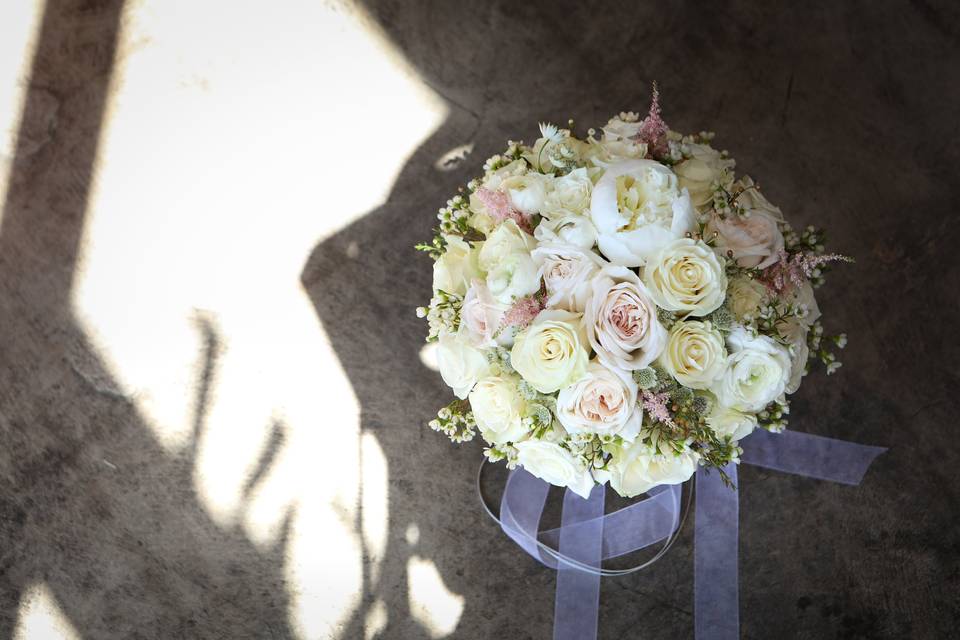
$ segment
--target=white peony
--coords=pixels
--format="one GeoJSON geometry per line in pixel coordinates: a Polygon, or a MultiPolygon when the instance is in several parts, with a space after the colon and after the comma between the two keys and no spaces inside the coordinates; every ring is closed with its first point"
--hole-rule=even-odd
{"type": "Polygon", "coordinates": [[[471,345],[465,337],[446,333],[439,337],[436,355],[441,375],[445,383],[452,388],[456,396],[461,399],[465,399],[479,379],[488,375],[490,371],[490,365],[486,357],[482,352],[471,345]]]}
{"type": "Polygon", "coordinates": [[[666,310],[686,312],[698,316],[706,315],[717,309],[723,303],[727,286],[727,279],[724,267],[710,248],[702,242],[687,238],[680,238],[662,247],[650,260],[644,270],[644,281],[657,304],[666,310]]]}
{"type": "Polygon", "coordinates": [[[568,214],[550,219],[542,219],[534,231],[535,238],[541,243],[556,242],[573,245],[583,249],[590,250],[596,244],[597,238],[596,228],[588,217],[576,214],[568,214]]]}
{"type": "Polygon", "coordinates": [[[485,281],[475,278],[467,292],[462,304],[460,312],[460,324],[459,333],[466,336],[469,341],[473,346],[484,348],[496,346],[498,342],[497,332],[508,306],[495,300],[487,287],[485,281]]]}
{"type": "Polygon", "coordinates": [[[640,429],[643,411],[637,403],[638,387],[630,375],[622,370],[610,368],[594,360],[589,364],[585,375],[572,384],[560,390],[557,401],[556,415],[559,421],[570,434],[597,434],[603,436],[619,436],[628,441],[634,440],[640,429]]]}
{"type": "Polygon", "coordinates": [[[756,414],[745,412],[729,407],[724,407],[716,403],[713,409],[706,419],[707,424],[720,438],[728,436],[734,441],[738,441],[750,434],[758,423],[756,414]]]}
{"type": "Polygon", "coordinates": [[[486,272],[486,284],[493,298],[501,304],[510,304],[516,299],[535,293],[540,288],[540,282],[536,267],[530,254],[535,245],[535,239],[519,228],[514,220],[506,220],[492,232],[479,250],[478,261],[480,268],[486,272]]]}
{"type": "Polygon", "coordinates": [[[560,310],[545,310],[539,314],[529,327],[517,335],[511,353],[511,365],[525,380],[542,393],[552,393],[579,378],[586,370],[588,359],[587,341],[580,315],[560,310]]]}
{"type": "Polygon", "coordinates": [[[485,243],[478,243],[477,247],[472,247],[459,236],[445,234],[446,250],[433,264],[433,289],[451,294],[464,295],[472,279],[479,276],[481,272],[478,261],[479,249],[485,243]]]}
{"type": "Polygon", "coordinates": [[[662,247],[692,231],[695,224],[695,213],[687,192],[679,190],[676,175],[666,166],[650,160],[627,160],[610,166],[593,189],[591,204],[591,217],[598,231],[598,241],[601,252],[612,262],[623,266],[634,267],[643,265],[662,247]]]}
{"type": "Polygon", "coordinates": [[[714,195],[714,186],[718,184],[728,191],[733,181],[733,174],[732,169],[735,165],[735,160],[723,157],[719,152],[708,145],[698,144],[688,144],[691,151],[691,157],[674,166],[674,171],[678,177],[680,187],[685,188],[689,191],[692,203],[697,207],[703,207],[711,203],[714,195]]]}
{"type": "Polygon", "coordinates": [[[766,301],[768,292],[766,286],[752,278],[740,276],[730,280],[727,292],[727,299],[729,307],[736,319],[741,322],[746,322],[757,318],[760,309],[766,301]]]}
{"type": "Polygon", "coordinates": [[[547,307],[564,309],[569,311],[582,312],[589,296],[593,277],[605,264],[594,252],[574,246],[557,243],[540,243],[531,255],[538,268],[538,276],[542,279],[548,293],[547,307]]]}
{"type": "Polygon", "coordinates": [[[592,281],[592,294],[584,312],[584,322],[590,343],[600,359],[609,365],[628,370],[642,369],[658,357],[666,342],[667,332],[657,319],[656,308],[646,288],[635,273],[625,267],[610,265],[603,269],[592,281]]]}
{"type": "Polygon", "coordinates": [[[538,440],[528,440],[516,443],[519,464],[531,474],[553,485],[565,487],[584,498],[589,497],[595,483],[588,469],[581,464],[572,453],[557,444],[538,440]]]}
{"type": "Polygon", "coordinates": [[[737,327],[729,334],[727,341],[730,351],[723,374],[715,383],[712,389],[721,405],[747,412],[761,411],[765,406],[783,394],[791,374],[791,359],[787,348],[765,335],[753,335],[742,327],[737,327]]]}
{"type": "Polygon", "coordinates": [[[565,175],[553,180],[552,189],[545,199],[544,205],[541,213],[546,218],[551,219],[572,214],[583,215],[590,206],[593,183],[586,168],[578,168],[565,175]]]}
{"type": "Polygon", "coordinates": [[[480,379],[470,393],[469,400],[474,418],[482,436],[488,443],[495,445],[518,441],[527,434],[528,430],[524,423],[522,415],[526,404],[517,387],[517,381],[512,377],[494,376],[480,379]]]}
{"type": "Polygon", "coordinates": [[[666,346],[659,358],[660,365],[681,384],[692,389],[707,389],[723,373],[726,359],[723,336],[709,322],[693,321],[678,321],[671,328],[666,346]]]}
{"type": "Polygon", "coordinates": [[[502,181],[500,188],[509,195],[512,204],[515,209],[526,215],[538,214],[543,208],[550,185],[551,177],[535,172],[531,172],[526,174],[507,178],[502,181]]]}
{"type": "Polygon", "coordinates": [[[679,484],[689,479],[697,469],[698,455],[689,449],[679,454],[673,452],[661,453],[639,439],[632,444],[622,447],[615,452],[608,468],[610,485],[619,495],[630,498],[644,493],[656,486],[666,484],[679,484]]]}

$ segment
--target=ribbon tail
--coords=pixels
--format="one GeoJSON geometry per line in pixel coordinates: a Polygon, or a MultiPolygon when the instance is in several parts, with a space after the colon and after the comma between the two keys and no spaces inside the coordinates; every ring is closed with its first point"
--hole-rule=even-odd
{"type": "MultiPolygon", "coordinates": [[[[725,485],[718,470],[708,471],[699,466],[696,473],[696,493],[694,547],[694,590],[695,640],[737,640],[739,636],[738,548],[739,528],[739,492],[725,485]]],[[[737,466],[731,462],[723,469],[733,482],[737,483],[737,466]]]]}
{"type": "Polygon", "coordinates": [[[779,433],[772,433],[758,429],[741,442],[743,452],[740,459],[745,463],[783,472],[851,485],[859,485],[875,458],[888,449],[882,447],[870,446],[789,430],[779,433]]]}
{"type": "MultiPolygon", "coordinates": [[[[554,626],[554,640],[595,640],[597,636],[599,604],[600,575],[572,567],[561,561],[558,566],[554,626]]],[[[588,498],[584,499],[568,489],[564,496],[559,539],[560,553],[596,569],[600,569],[603,550],[603,541],[605,485],[594,486],[588,498]]]]}

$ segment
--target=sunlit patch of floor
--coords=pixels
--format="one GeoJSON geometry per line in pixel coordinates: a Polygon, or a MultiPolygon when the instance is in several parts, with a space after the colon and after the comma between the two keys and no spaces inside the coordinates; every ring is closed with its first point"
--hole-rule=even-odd
{"type": "Polygon", "coordinates": [[[59,608],[55,599],[45,584],[37,583],[25,591],[22,595],[17,624],[13,636],[13,640],[81,640],[80,636],[59,608]]]}
{"type": "Polygon", "coordinates": [[[435,638],[439,639],[451,634],[455,630],[463,612],[465,599],[449,590],[432,560],[414,555],[409,558],[407,568],[409,602],[411,616],[416,620],[435,638]]]}
{"type": "MultiPolygon", "coordinates": [[[[363,556],[382,558],[387,536],[387,468],[374,438],[361,438],[357,400],[299,278],[308,257],[320,242],[382,204],[409,156],[445,119],[447,112],[361,10],[351,4],[293,0],[280,11],[268,3],[238,3],[230,1],[144,0],[129,2],[87,220],[73,308],[112,373],[118,391],[134,400],[159,442],[170,452],[196,451],[195,487],[212,518],[223,527],[241,526],[253,542],[267,549],[277,541],[287,513],[294,513],[287,550],[292,624],[302,638],[325,638],[335,635],[360,601],[363,556]]],[[[367,620],[370,629],[384,623],[373,610],[367,620]]]]}

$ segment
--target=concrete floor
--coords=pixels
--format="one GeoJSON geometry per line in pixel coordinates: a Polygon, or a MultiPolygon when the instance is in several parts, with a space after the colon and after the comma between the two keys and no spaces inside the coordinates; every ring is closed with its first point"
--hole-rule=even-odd
{"type": "MultiPolygon", "coordinates": [[[[472,488],[480,445],[453,446],[423,425],[448,396],[443,382],[419,360],[425,326],[411,311],[429,296],[430,262],[408,248],[429,235],[435,209],[507,138],[532,137],[536,120],[600,124],[615,111],[645,108],[650,80],[659,80],[667,122],[680,131],[710,130],[796,225],[825,225],[833,249],[855,256],[858,263],[836,269],[819,298],[828,330],[850,333],[842,370],[829,379],[820,371],[807,378],[793,405],[791,428],[890,448],[856,489],[744,467],[741,471],[740,619],[743,638],[949,638],[960,624],[960,451],[953,405],[960,352],[951,315],[959,308],[958,232],[960,14],[951,2],[808,3],[777,11],[767,3],[606,3],[591,10],[582,3],[363,2],[363,9],[446,108],[444,121],[407,159],[382,204],[318,242],[292,282],[306,291],[336,359],[319,365],[342,369],[359,405],[359,437],[373,438],[383,452],[387,487],[383,548],[375,553],[361,542],[357,594],[325,630],[307,634],[290,613],[298,589],[288,569],[293,512],[283,512],[271,544],[258,543],[243,526],[219,518],[196,487],[197,443],[216,395],[219,337],[213,322],[197,317],[202,355],[186,447],[164,447],[78,320],[72,303],[104,125],[123,10],[117,1],[49,0],[41,23],[0,231],[0,638],[13,635],[28,587],[42,583],[73,630],[81,638],[489,638],[550,638],[554,575],[517,550],[481,513],[472,488]],[[462,606],[451,633],[429,627],[411,599],[411,559],[428,559],[462,606]],[[475,144],[465,163],[441,172],[435,161],[450,149],[475,144]]],[[[692,526],[667,556],[648,571],[602,583],[600,638],[684,638],[692,636],[692,526]]],[[[405,128],[372,81],[365,96],[328,89],[346,110],[381,98],[382,118],[357,125],[388,137],[405,128]]],[[[261,481],[284,439],[274,427],[241,483],[245,495],[261,481]]],[[[242,193],[259,175],[254,162],[235,186],[242,193]]],[[[333,439],[348,428],[334,421],[317,426],[333,439]]],[[[337,217],[317,199],[315,214],[337,217]]],[[[337,187],[319,175],[319,193],[337,187]]],[[[350,526],[364,519],[348,504],[350,526]]],[[[339,573],[322,576],[336,592],[339,573]]],[[[315,563],[327,562],[318,538],[315,563]]],[[[330,453],[316,448],[318,467],[330,453]]]]}

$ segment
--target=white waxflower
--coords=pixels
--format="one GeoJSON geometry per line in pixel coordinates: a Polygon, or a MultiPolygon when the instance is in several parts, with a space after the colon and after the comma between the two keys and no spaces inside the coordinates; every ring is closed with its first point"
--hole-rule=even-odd
{"type": "Polygon", "coordinates": [[[660,365],[681,384],[692,389],[708,389],[723,372],[727,356],[722,334],[708,322],[690,320],[676,322],[670,330],[666,346],[659,358],[660,365]]]}
{"type": "Polygon", "coordinates": [[[580,315],[560,310],[545,310],[539,314],[529,327],[517,335],[511,353],[511,365],[529,384],[542,393],[552,393],[576,380],[585,372],[588,360],[588,346],[580,315]]]}
{"type": "Polygon", "coordinates": [[[615,451],[609,467],[609,479],[611,487],[622,497],[633,497],[641,494],[656,486],[664,484],[679,484],[689,479],[696,470],[699,455],[688,449],[678,455],[670,451],[662,453],[639,439],[633,443],[622,447],[615,451]]]}
{"type": "Polygon", "coordinates": [[[592,191],[591,216],[598,233],[599,250],[613,263],[629,267],[643,266],[658,250],[694,229],[695,214],[687,192],[679,189],[676,175],[666,166],[650,160],[629,160],[610,165],[592,191]]]}
{"type": "Polygon", "coordinates": [[[659,249],[650,259],[644,271],[644,281],[658,306],[670,311],[686,312],[696,316],[706,315],[717,309],[723,303],[727,286],[727,279],[724,267],[712,250],[702,242],[687,238],[683,238],[673,241],[659,249]]]}
{"type": "Polygon", "coordinates": [[[753,335],[742,327],[737,327],[728,335],[727,342],[730,351],[723,374],[718,378],[711,389],[721,405],[747,412],[758,412],[784,393],[791,374],[791,359],[787,348],[765,335],[753,335]]]}
{"type": "Polygon", "coordinates": [[[489,374],[490,370],[490,365],[484,353],[470,344],[466,337],[445,333],[439,337],[436,355],[441,375],[446,384],[451,387],[458,398],[465,399],[471,390],[479,379],[489,374]]]}
{"type": "Polygon", "coordinates": [[[481,272],[478,262],[478,250],[458,236],[448,235],[444,237],[446,244],[446,250],[433,264],[433,289],[451,294],[464,295],[472,279],[479,276],[481,272]]]}
{"type": "Polygon", "coordinates": [[[592,281],[591,296],[584,312],[584,322],[590,343],[599,358],[607,364],[627,370],[643,369],[656,359],[666,344],[667,332],[657,319],[656,308],[648,291],[634,272],[624,267],[608,265],[592,281]]]}
{"type": "Polygon", "coordinates": [[[558,308],[575,312],[582,312],[590,295],[592,279],[605,264],[593,251],[559,243],[545,243],[541,242],[531,255],[538,268],[538,274],[545,284],[548,296],[547,308],[558,308]]]}
{"type": "Polygon", "coordinates": [[[573,454],[557,444],[538,440],[526,440],[515,445],[518,453],[517,458],[519,464],[531,474],[551,484],[568,488],[582,497],[587,498],[595,484],[594,480],[588,469],[579,462],[573,454]]]}
{"type": "Polygon", "coordinates": [[[639,432],[642,419],[642,409],[637,404],[638,387],[630,375],[621,370],[606,366],[594,360],[588,366],[585,375],[559,392],[556,411],[557,418],[567,431],[574,434],[595,434],[603,436],[619,436],[631,442],[639,432]]]}
{"type": "Polygon", "coordinates": [[[517,388],[518,379],[508,376],[493,376],[480,379],[469,394],[469,400],[477,426],[482,436],[489,444],[496,445],[517,441],[526,436],[529,430],[522,416],[527,404],[517,388]]]}

